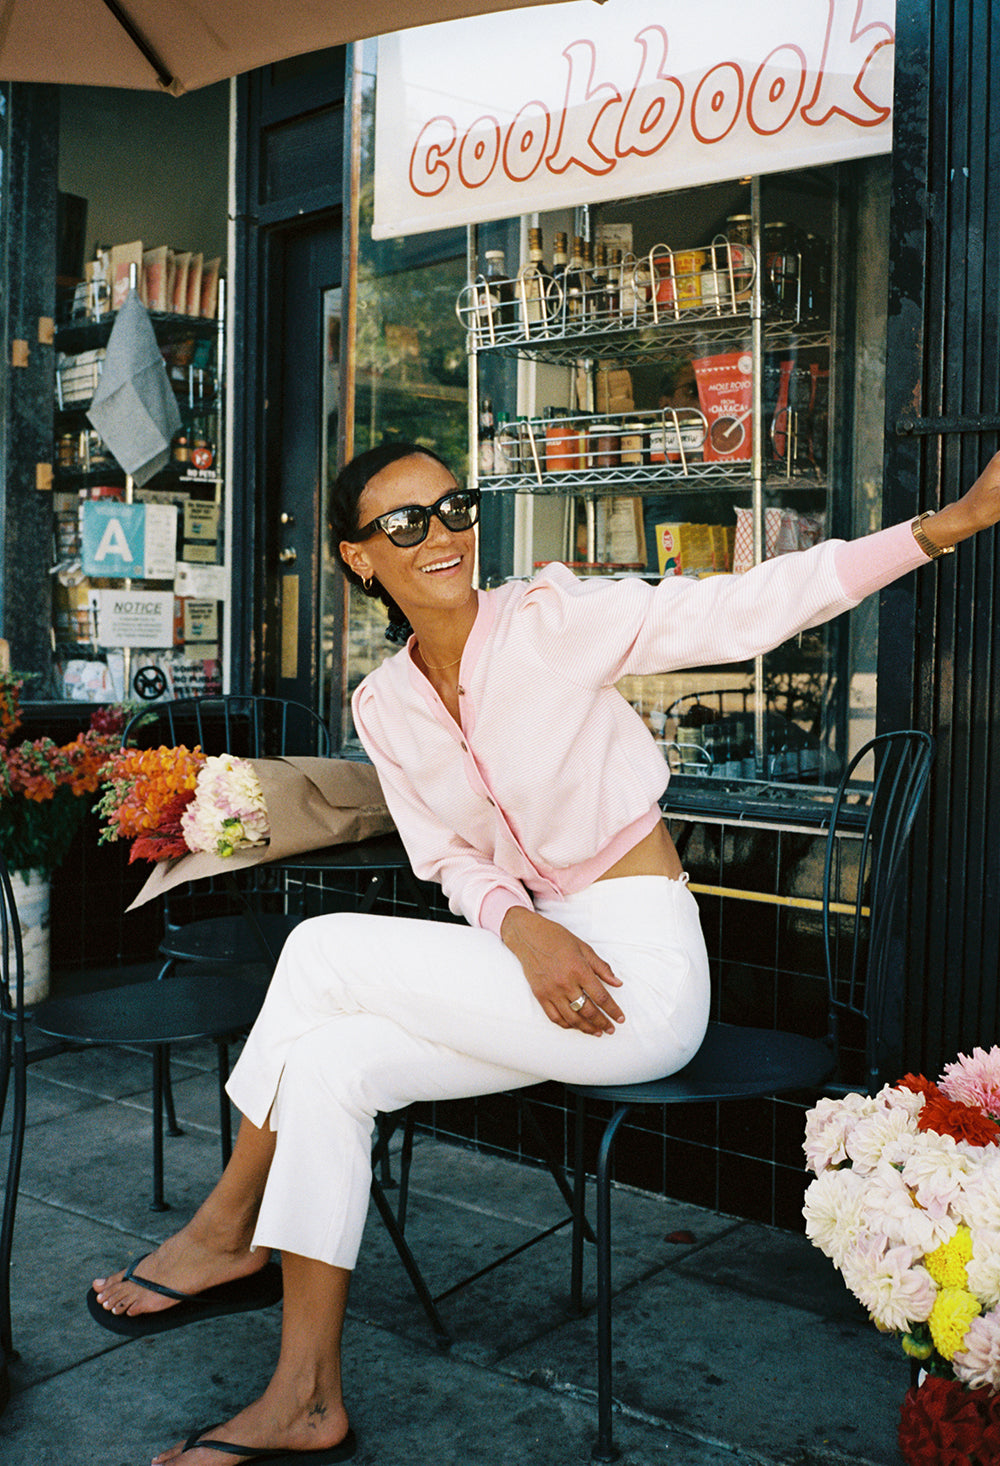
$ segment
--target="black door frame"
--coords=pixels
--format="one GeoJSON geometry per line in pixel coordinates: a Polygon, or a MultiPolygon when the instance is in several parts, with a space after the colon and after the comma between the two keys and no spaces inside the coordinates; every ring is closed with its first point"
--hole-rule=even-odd
{"type": "Polygon", "coordinates": [[[344,113],[348,48],[340,47],[242,75],[236,80],[235,155],[235,288],[232,293],[234,373],[232,403],[233,582],[231,686],[237,692],[266,692],[266,627],[275,619],[268,592],[269,572],[280,548],[266,514],[267,446],[273,428],[268,419],[268,361],[274,326],[267,291],[274,253],[289,230],[340,218],[344,205],[345,153],[350,141],[344,113]]]}

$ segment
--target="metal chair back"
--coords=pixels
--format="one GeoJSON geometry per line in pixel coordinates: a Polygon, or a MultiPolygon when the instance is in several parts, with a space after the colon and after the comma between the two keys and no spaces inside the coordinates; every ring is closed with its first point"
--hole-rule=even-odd
{"type": "MultiPolygon", "coordinates": [[[[320,716],[305,704],[268,696],[234,694],[180,699],[153,705],[136,713],[122,732],[123,745],[149,748],[172,746],[200,747],[207,756],[228,753],[245,758],[268,758],[288,755],[328,756],[331,749],[330,731],[320,716]]],[[[262,901],[271,908],[284,912],[285,876],[264,863],[232,877],[200,881],[196,888],[180,885],[163,900],[164,924],[168,933],[221,913],[246,915],[248,902],[262,901]]],[[[213,950],[226,963],[230,949],[218,934],[202,928],[208,939],[175,954],[184,959],[210,963],[213,950]]],[[[276,932],[268,932],[258,959],[284,940],[285,930],[279,921],[276,932]]],[[[246,958],[239,940],[231,952],[240,963],[246,958]]]]}
{"type": "Polygon", "coordinates": [[[137,712],[123,731],[123,747],[130,743],[143,747],[198,745],[210,756],[226,752],[242,757],[257,758],[276,757],[290,754],[326,756],[330,753],[330,731],[318,713],[303,704],[269,696],[245,695],[227,695],[185,699],[156,704],[137,712]]]}

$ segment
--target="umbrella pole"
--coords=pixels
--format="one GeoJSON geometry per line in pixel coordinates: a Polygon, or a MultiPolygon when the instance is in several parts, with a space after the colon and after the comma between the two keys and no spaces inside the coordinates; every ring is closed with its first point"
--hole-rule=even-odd
{"type": "MultiPolygon", "coordinates": [[[[129,702],[132,689],[131,682],[132,648],[126,645],[123,649],[123,689],[125,700],[129,702]]],[[[131,505],[134,501],[134,479],[131,473],[126,473],[125,482],[125,503],[131,505]]],[[[138,286],[138,267],[134,261],[129,266],[129,291],[136,291],[138,286]]],[[[126,592],[130,592],[132,588],[132,578],[126,578],[124,582],[124,588],[126,592]]]]}
{"type": "MultiPolygon", "coordinates": [[[[122,649],[123,653],[123,689],[125,702],[129,701],[132,689],[131,682],[132,648],[127,646],[122,649]]],[[[132,504],[134,500],[134,480],[132,474],[126,474],[125,483],[125,504],[132,504]]],[[[127,593],[132,590],[132,578],[126,578],[124,582],[124,588],[127,593]]]]}

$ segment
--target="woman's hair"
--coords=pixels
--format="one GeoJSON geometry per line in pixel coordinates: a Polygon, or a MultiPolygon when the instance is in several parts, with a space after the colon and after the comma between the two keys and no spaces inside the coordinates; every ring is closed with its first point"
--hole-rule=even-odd
{"type": "Polygon", "coordinates": [[[413,442],[387,441],[355,457],[339,473],[332,487],[329,505],[329,521],[333,548],[339,559],[345,576],[368,596],[379,599],[387,608],[389,619],[386,638],[401,644],[408,639],[411,629],[403,612],[377,580],[373,579],[368,586],[344,560],[340,552],[341,541],[352,542],[361,526],[359,515],[359,502],[364,489],[372,478],[391,464],[416,455],[422,455],[439,463],[447,469],[448,465],[432,450],[413,442]]]}

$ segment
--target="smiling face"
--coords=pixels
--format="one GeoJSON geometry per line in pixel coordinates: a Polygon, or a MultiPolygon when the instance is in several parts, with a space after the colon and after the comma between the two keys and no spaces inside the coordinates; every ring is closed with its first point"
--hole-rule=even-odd
{"type": "MultiPolygon", "coordinates": [[[[466,606],[473,597],[472,582],[475,560],[475,529],[453,533],[436,516],[432,516],[425,541],[408,549],[395,546],[381,530],[362,542],[341,541],[340,550],[345,561],[363,580],[374,576],[413,623],[421,613],[453,611],[466,606]]],[[[362,527],[380,515],[408,504],[432,505],[458,485],[449,470],[432,458],[414,455],[388,465],[369,480],[358,503],[358,521],[362,527]]]]}

